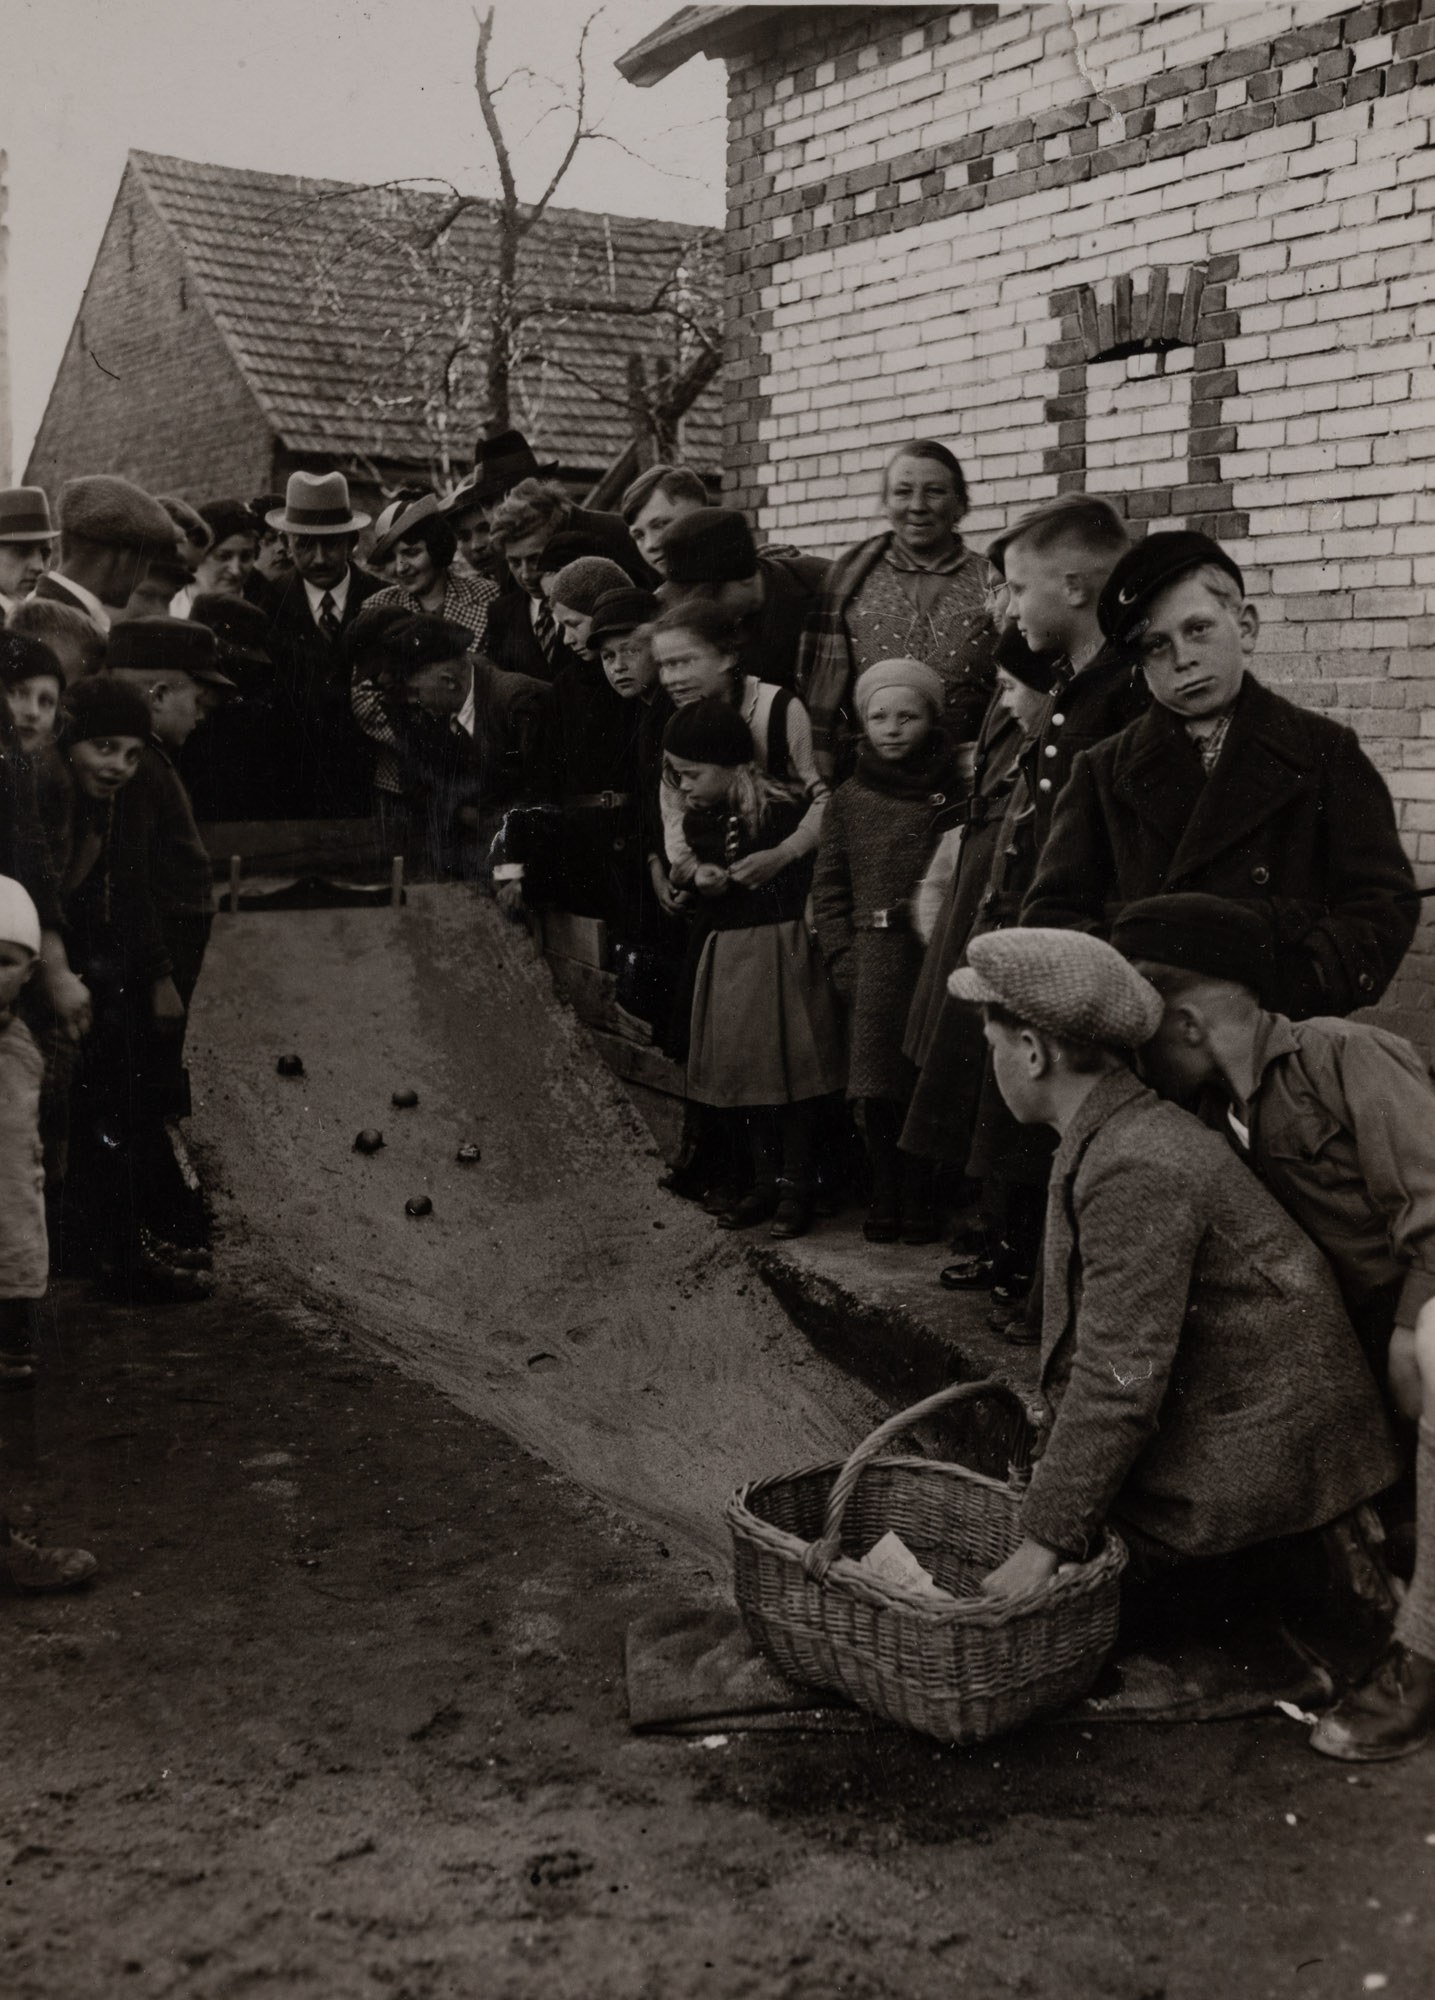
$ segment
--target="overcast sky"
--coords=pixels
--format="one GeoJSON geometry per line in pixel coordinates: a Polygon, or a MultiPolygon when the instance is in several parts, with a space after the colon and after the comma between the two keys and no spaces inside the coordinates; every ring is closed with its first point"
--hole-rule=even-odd
{"type": "MultiPolygon", "coordinates": [[[[437,176],[476,193],[493,188],[491,158],[471,82],[476,21],[468,0],[400,0],[380,8],[345,0],[1,0],[0,142],[9,154],[9,290],[16,478],[26,461],[130,148],[249,168],[358,180],[437,176]]],[[[558,198],[563,204],[703,224],[723,220],[724,66],[698,58],[658,87],[639,91],[619,78],[612,59],[676,10],[676,0],[609,0],[591,37],[594,109],[623,146],[591,143],[558,198]]],[[[497,0],[493,67],[498,73],[524,65],[571,85],[573,50],[593,0],[497,0]]],[[[522,194],[538,193],[560,145],[563,120],[539,116],[556,97],[552,84],[519,79],[499,102],[516,144],[522,194]]]]}

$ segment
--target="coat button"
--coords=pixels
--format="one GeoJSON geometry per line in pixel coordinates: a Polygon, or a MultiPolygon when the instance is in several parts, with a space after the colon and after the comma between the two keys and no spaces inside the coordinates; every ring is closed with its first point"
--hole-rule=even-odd
{"type": "Polygon", "coordinates": [[[1044,754],[1047,758],[1055,758],[1059,752],[1056,745],[1052,744],[1045,745],[1044,754]]]}
{"type": "Polygon", "coordinates": [[[1059,727],[1064,725],[1066,718],[1063,712],[1056,712],[1051,715],[1050,720],[1053,726],[1059,727]]]}
{"type": "Polygon", "coordinates": [[[1259,864],[1250,870],[1250,878],[1253,884],[1260,886],[1266,885],[1270,879],[1270,871],[1265,865],[1259,864]]]}
{"type": "Polygon", "coordinates": [[[1038,790],[1044,793],[1050,792],[1053,788],[1053,784],[1050,778],[1043,777],[1038,782],[1038,790]]]}
{"type": "Polygon", "coordinates": [[[945,795],[939,792],[929,795],[928,803],[935,807],[940,807],[945,804],[945,795]]]}
{"type": "Polygon", "coordinates": [[[1358,977],[1356,983],[1359,990],[1367,993],[1374,990],[1375,982],[1373,976],[1367,972],[1363,972],[1358,977]]]}

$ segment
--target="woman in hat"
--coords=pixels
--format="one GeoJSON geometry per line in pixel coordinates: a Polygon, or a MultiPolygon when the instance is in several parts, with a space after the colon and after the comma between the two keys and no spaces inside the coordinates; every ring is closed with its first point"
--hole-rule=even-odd
{"type": "MultiPolygon", "coordinates": [[[[484,651],[490,608],[499,593],[491,580],[455,569],[459,542],[434,493],[402,495],[380,513],[368,559],[372,565],[391,561],[393,581],[367,601],[372,609],[394,605],[410,615],[430,615],[473,635],[470,651],[484,651]]],[[[402,787],[399,758],[401,718],[387,709],[378,684],[368,677],[356,675],[352,690],[353,711],[362,730],[378,747],[373,781],[381,814],[401,811],[402,787]]]]}
{"type": "Polygon", "coordinates": [[[956,455],[939,442],[923,438],[897,447],[884,470],[881,499],[888,529],[846,551],[832,565],[821,599],[801,641],[797,681],[811,714],[817,759],[827,778],[850,765],[852,754],[851,691],[859,674],[876,661],[897,656],[915,658],[937,670],[945,686],[945,724],[954,742],[967,743],[976,738],[993,688],[996,632],[987,609],[988,564],[966,546],[957,529],[970,504],[965,476],[956,455]]]}

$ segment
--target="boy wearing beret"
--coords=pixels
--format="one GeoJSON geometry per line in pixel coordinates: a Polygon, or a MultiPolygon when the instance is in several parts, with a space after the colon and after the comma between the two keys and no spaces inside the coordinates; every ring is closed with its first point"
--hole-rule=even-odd
{"type": "Polygon", "coordinates": [[[1056,809],[1021,916],[1023,923],[1106,932],[1112,916],[1131,901],[1168,892],[1200,891],[1254,903],[1262,910],[1275,958],[1276,1001],[1292,1016],[1346,1014],[1379,1000],[1409,945],[1418,915],[1411,870],[1398,836],[1389,791],[1351,730],[1274,694],[1248,672],[1260,625],[1239,568],[1220,545],[1199,532],[1153,533],[1113,569],[1097,605],[1103,631],[1136,649],[1153,699],[1148,712],[1121,732],[1078,757],[1056,809]]]}
{"type": "Polygon", "coordinates": [[[1161,1025],[1161,997],[1112,947],[1081,933],[1011,928],[972,941],[968,965],[951,976],[954,996],[982,1004],[998,1085],[1018,1121],[1050,1125],[1059,1136],[1048,1196],[1040,1381],[1055,1417],[1022,1507],[1023,1542],[984,1586],[998,1596],[1040,1586],[1066,1558],[1086,1555],[1108,1522],[1129,1542],[1136,1577],[1321,1527],[1390,1484],[1398,1465],[1378,1393],[1323,1257],[1216,1134],[1142,1084],[1130,1057],[1161,1025]]]}
{"type": "Polygon", "coordinates": [[[1416,1476],[1417,1554],[1414,1578],[1397,1619],[1395,1646],[1369,1679],[1317,1725],[1311,1742],[1322,1753],[1351,1761],[1378,1761],[1411,1753],[1435,1734],[1435,1092],[1428,1067],[1412,1044],[1373,1026],[1327,1017],[1295,1022],[1261,1005],[1275,972],[1269,937],[1259,911],[1196,893],[1137,901],[1121,914],[1112,941],[1154,984],[1166,1003],[1161,1027],[1142,1053],[1142,1066],[1159,1088],[1179,1098],[1214,1090],[1240,1153],[1329,1258],[1357,1330],[1402,1415],[1419,1423],[1416,1476]]]}

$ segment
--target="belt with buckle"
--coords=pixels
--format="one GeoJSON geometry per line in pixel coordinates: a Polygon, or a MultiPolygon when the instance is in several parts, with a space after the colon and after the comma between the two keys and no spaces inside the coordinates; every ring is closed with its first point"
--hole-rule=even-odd
{"type": "Polygon", "coordinates": [[[854,928],[860,930],[886,931],[906,930],[909,926],[909,910],[907,904],[902,904],[876,909],[853,919],[854,928]]]}

